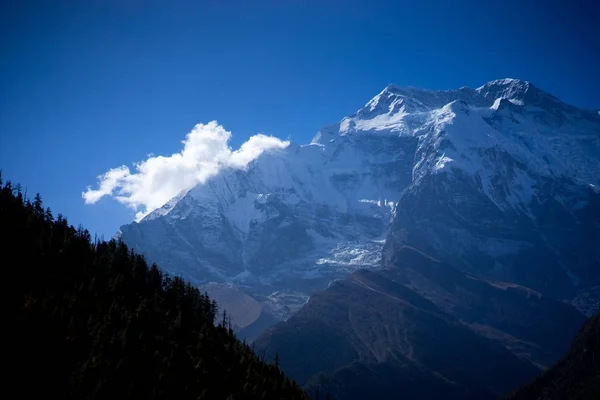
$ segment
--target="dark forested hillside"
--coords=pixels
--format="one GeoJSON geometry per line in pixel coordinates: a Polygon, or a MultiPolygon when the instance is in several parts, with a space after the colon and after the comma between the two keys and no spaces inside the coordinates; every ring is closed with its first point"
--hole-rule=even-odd
{"type": "Polygon", "coordinates": [[[25,198],[19,185],[0,183],[0,246],[8,313],[3,324],[7,337],[3,354],[4,370],[9,371],[6,392],[18,398],[105,399],[129,398],[206,399],[306,399],[306,394],[275,365],[262,362],[249,347],[236,339],[225,317],[218,315],[217,304],[182,279],[165,276],[156,266],[148,267],[144,259],[119,242],[93,241],[85,228],[74,229],[61,214],[55,218],[49,209],[44,209],[39,194],[32,202],[25,198]]]}
{"type": "Polygon", "coordinates": [[[600,310],[589,319],[576,336],[568,352],[562,360],[531,382],[525,385],[510,396],[508,400],[595,400],[600,399],[600,310]]]}

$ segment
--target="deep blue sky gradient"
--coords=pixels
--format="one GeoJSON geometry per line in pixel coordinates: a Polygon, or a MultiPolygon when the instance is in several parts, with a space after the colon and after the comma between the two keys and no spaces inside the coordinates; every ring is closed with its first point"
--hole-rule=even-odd
{"type": "Polygon", "coordinates": [[[13,0],[0,3],[0,166],[5,177],[26,185],[30,193],[41,192],[47,206],[68,216],[71,223],[82,223],[92,231],[111,236],[121,224],[131,221],[134,213],[110,198],[86,207],[80,193],[110,168],[142,160],[149,152],[167,155],[180,150],[183,137],[197,123],[215,119],[233,132],[232,147],[236,148],[251,135],[260,132],[306,144],[319,128],[354,112],[389,83],[439,89],[481,85],[487,81],[507,77],[526,79],[569,103],[586,108],[600,108],[600,9],[596,1],[515,0],[501,1],[462,0],[368,1],[149,1],[127,0],[43,1],[13,0]]]}

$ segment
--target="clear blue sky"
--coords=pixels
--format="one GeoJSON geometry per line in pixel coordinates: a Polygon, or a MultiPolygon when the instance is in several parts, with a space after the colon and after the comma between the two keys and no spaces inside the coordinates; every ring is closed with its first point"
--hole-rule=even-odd
{"type": "Polygon", "coordinates": [[[323,126],[355,111],[389,83],[439,89],[481,85],[487,81],[505,77],[525,79],[574,105],[600,109],[600,10],[597,1],[512,0],[327,1],[142,1],[126,0],[45,1],[7,0],[0,4],[0,166],[5,177],[26,185],[30,193],[41,192],[46,204],[56,213],[63,212],[73,224],[83,223],[90,231],[111,236],[119,226],[132,220],[134,212],[108,197],[93,205],[84,205],[80,192],[96,182],[96,176],[112,168],[144,159],[148,153],[169,154],[179,151],[185,134],[197,123],[215,119],[233,132],[232,147],[236,148],[251,135],[260,132],[305,143],[323,126]]]}

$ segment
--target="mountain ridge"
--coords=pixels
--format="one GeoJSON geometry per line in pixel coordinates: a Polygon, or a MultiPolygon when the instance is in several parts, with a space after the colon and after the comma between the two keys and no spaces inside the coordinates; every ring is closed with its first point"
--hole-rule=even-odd
{"type": "Polygon", "coordinates": [[[312,392],[320,387],[340,399],[358,399],[369,393],[377,393],[384,398],[403,388],[409,391],[403,394],[410,398],[439,398],[439,393],[448,391],[450,398],[474,399],[497,398],[539,373],[539,368],[552,364],[566,349],[570,340],[585,318],[571,306],[526,289],[496,282],[487,282],[439,261],[419,250],[406,246],[398,252],[394,261],[379,270],[358,270],[342,281],[336,281],[325,290],[315,292],[308,303],[286,321],[266,330],[254,343],[270,357],[277,353],[282,357],[282,368],[312,392]],[[428,387],[409,385],[411,379],[428,381],[428,387]],[[376,377],[382,374],[388,377],[382,380],[376,377]],[[360,379],[353,375],[362,370],[360,379]]]}
{"type": "Polygon", "coordinates": [[[587,285],[598,285],[599,251],[576,244],[600,239],[600,216],[596,210],[600,193],[600,115],[570,106],[523,80],[496,80],[476,88],[436,91],[388,86],[354,114],[319,130],[309,145],[290,144],[285,150],[265,153],[243,170],[228,169],[178,196],[140,222],[122,226],[120,238],[169,270],[200,284],[213,281],[230,284],[263,302],[279,290],[295,290],[307,298],[311,292],[360,268],[380,268],[384,255],[394,251],[395,241],[402,245],[408,244],[478,275],[519,283],[554,296],[572,298],[587,285]],[[539,252],[549,265],[543,268],[539,285],[533,279],[540,271],[527,265],[532,253],[539,252]],[[567,231],[576,233],[565,242],[553,220],[560,220],[567,231]],[[427,226],[433,223],[440,227],[434,232],[427,226]],[[576,263],[571,254],[581,254],[576,263]]]}

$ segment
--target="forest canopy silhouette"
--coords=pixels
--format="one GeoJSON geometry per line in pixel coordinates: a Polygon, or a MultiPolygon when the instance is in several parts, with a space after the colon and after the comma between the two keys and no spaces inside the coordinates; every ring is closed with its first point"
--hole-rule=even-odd
{"type": "Polygon", "coordinates": [[[9,306],[8,341],[5,362],[10,377],[7,381],[19,398],[107,399],[124,398],[213,399],[309,399],[296,383],[284,375],[277,364],[266,364],[248,345],[236,339],[224,312],[220,314],[216,302],[182,279],[166,275],[156,265],[148,266],[144,258],[119,241],[92,240],[90,233],[82,227],[75,228],[59,213],[55,218],[50,209],[44,207],[39,193],[30,201],[19,184],[3,183],[0,173],[0,242],[9,306]]]}

